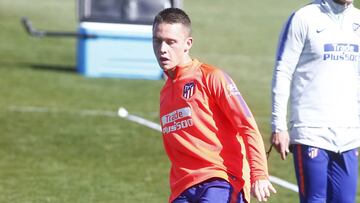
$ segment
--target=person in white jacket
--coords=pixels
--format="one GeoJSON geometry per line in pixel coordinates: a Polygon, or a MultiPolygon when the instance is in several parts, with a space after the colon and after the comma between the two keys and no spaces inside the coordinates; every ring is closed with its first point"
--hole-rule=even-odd
{"type": "Polygon", "coordinates": [[[279,41],[272,83],[272,113],[271,118],[272,136],[271,141],[283,160],[285,159],[291,149],[293,156],[299,191],[300,203],[327,202],[354,203],[357,189],[358,165],[358,153],[357,149],[360,145],[360,121],[359,116],[360,108],[359,95],[360,77],[360,11],[354,7],[351,0],[317,0],[301,8],[291,15],[283,28],[279,41]],[[287,122],[288,102],[290,111],[289,122],[287,122]]]}

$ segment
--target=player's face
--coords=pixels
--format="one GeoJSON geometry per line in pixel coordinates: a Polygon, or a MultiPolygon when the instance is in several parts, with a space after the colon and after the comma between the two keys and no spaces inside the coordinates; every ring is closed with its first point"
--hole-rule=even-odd
{"type": "Polygon", "coordinates": [[[344,4],[348,5],[354,2],[352,1],[354,0],[335,0],[333,1],[339,4],[346,5],[344,4]]]}
{"type": "Polygon", "coordinates": [[[192,43],[192,39],[189,35],[187,28],[181,24],[175,24],[161,23],[155,25],[153,29],[153,49],[158,62],[161,68],[165,71],[171,70],[177,66],[185,63],[187,59],[192,43]]]}

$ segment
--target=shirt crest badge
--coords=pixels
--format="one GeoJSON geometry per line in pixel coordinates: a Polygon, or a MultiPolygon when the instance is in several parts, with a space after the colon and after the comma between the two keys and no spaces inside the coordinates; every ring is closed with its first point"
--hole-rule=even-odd
{"type": "Polygon", "coordinates": [[[190,83],[186,83],[184,86],[182,95],[185,99],[189,99],[194,95],[195,91],[195,83],[193,82],[188,82],[190,83]]]}
{"type": "Polygon", "coordinates": [[[313,159],[317,157],[319,152],[319,149],[314,147],[309,147],[308,150],[308,154],[309,158],[313,159]]]}
{"type": "Polygon", "coordinates": [[[358,31],[359,27],[360,29],[360,24],[358,23],[353,23],[352,26],[354,32],[358,31]]]}

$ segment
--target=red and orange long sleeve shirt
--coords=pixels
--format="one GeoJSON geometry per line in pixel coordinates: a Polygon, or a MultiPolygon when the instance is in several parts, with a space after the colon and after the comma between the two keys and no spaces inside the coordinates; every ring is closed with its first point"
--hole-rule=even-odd
{"type": "MultiPolygon", "coordinates": [[[[205,180],[216,177],[224,179],[230,182],[235,191],[242,191],[248,178],[244,178],[250,168],[250,178],[252,182],[259,179],[268,178],[267,163],[263,141],[253,116],[233,81],[229,76],[219,69],[209,65],[201,63],[195,59],[191,63],[181,67],[175,67],[175,78],[168,78],[161,92],[160,99],[160,119],[165,149],[171,162],[170,183],[171,193],[170,202],[188,188],[205,180]]],[[[248,191],[244,191],[248,199],[248,191]]]]}

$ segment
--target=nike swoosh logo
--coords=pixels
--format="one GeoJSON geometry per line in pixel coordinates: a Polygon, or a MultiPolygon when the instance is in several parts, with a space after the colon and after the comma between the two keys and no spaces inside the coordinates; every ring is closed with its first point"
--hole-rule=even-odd
{"type": "Polygon", "coordinates": [[[326,28],[321,28],[323,29],[316,29],[316,32],[319,33],[323,32],[326,28]]]}

